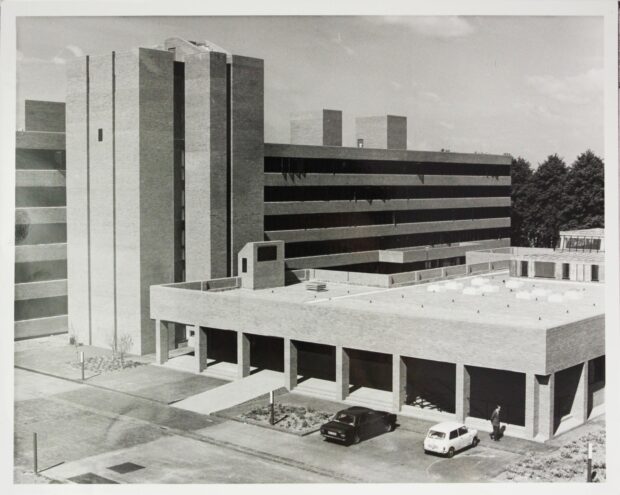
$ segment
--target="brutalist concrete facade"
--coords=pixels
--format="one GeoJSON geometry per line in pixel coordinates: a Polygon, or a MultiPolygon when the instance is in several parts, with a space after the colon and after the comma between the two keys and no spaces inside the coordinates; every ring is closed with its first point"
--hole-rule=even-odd
{"type": "Polygon", "coordinates": [[[21,339],[67,332],[67,269],[65,167],[65,104],[60,102],[25,100],[25,128],[16,133],[16,164],[15,267],[14,338],[21,339]]]}
{"type": "Polygon", "coordinates": [[[127,52],[81,58],[71,64],[68,70],[67,127],[69,137],[67,157],[67,210],[68,226],[69,326],[82,342],[107,347],[127,334],[132,340],[132,352],[143,354],[154,351],[155,345],[149,319],[148,296],[149,287],[164,280],[175,281],[174,215],[175,197],[174,193],[173,98],[173,54],[158,50],[138,49],[127,52]]]}
{"type": "Polygon", "coordinates": [[[315,268],[403,271],[434,268],[463,262],[463,243],[475,242],[479,248],[509,245],[510,156],[406,151],[406,118],[388,116],[378,120],[385,139],[381,149],[342,148],[342,112],[328,109],[302,117],[292,124],[293,140],[317,145],[264,144],[264,61],[231,54],[208,42],[196,43],[171,37],[160,49],[143,49],[83,58],[68,67],[67,123],[68,139],[68,253],[70,330],[85,342],[104,346],[128,332],[134,341],[133,352],[146,353],[154,350],[145,291],[148,285],[238,276],[238,253],[251,241],[282,241],[286,269],[315,268]]]}

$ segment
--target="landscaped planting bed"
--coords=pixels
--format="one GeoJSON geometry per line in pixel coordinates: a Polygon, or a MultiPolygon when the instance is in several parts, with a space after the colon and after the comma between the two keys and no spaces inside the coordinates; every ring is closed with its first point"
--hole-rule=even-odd
{"type": "MultiPolygon", "coordinates": [[[[117,356],[107,356],[99,355],[101,356],[96,356],[85,358],[84,365],[85,370],[90,372],[99,374],[103,373],[116,371],[129,368],[133,368],[142,365],[143,363],[130,360],[126,358],[122,360],[117,356]]],[[[81,368],[81,362],[71,362],[70,365],[75,368],[81,368]]]]}
{"type": "MultiPolygon", "coordinates": [[[[301,406],[296,406],[278,403],[274,407],[274,415],[275,421],[273,427],[282,430],[298,434],[306,434],[315,431],[332,417],[332,414],[301,406]]],[[[247,412],[240,414],[239,419],[264,425],[269,425],[270,413],[269,405],[265,405],[256,407],[247,412]]]]}
{"type": "Polygon", "coordinates": [[[500,476],[501,480],[522,481],[565,482],[569,481],[586,482],[588,441],[593,445],[593,454],[592,469],[597,472],[593,482],[602,482],[606,480],[605,433],[604,427],[602,426],[597,431],[593,431],[565,444],[555,451],[549,454],[526,454],[522,459],[508,466],[507,470],[500,476]]]}

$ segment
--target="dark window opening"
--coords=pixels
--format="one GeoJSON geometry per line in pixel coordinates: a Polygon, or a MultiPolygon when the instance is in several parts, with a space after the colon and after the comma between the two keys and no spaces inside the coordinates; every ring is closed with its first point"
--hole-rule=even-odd
{"type": "MultiPolygon", "coordinates": [[[[496,164],[423,162],[392,160],[355,160],[323,158],[269,157],[265,157],[263,170],[267,173],[277,173],[297,175],[302,175],[307,173],[352,174],[418,174],[441,175],[469,175],[498,177],[499,176],[510,176],[510,165],[504,164],[496,164]]],[[[357,139],[358,148],[364,148],[364,139],[357,139]]]]}
{"type": "Polygon", "coordinates": [[[273,245],[271,246],[261,246],[257,248],[257,262],[269,261],[273,261],[277,259],[277,246],[273,245]]]}
{"type": "Polygon", "coordinates": [[[100,128],[98,130],[98,141],[101,142],[103,141],[103,130],[104,129],[100,128]]]}
{"type": "Polygon", "coordinates": [[[247,258],[242,258],[242,273],[247,273],[247,258]]]}
{"type": "Polygon", "coordinates": [[[562,279],[567,280],[570,278],[570,265],[567,263],[563,263],[562,266],[562,279]]]}
{"type": "Polygon", "coordinates": [[[510,186],[327,186],[265,186],[264,191],[265,202],[334,201],[384,201],[396,199],[452,198],[505,197],[510,197],[511,191],[510,186]]]}
{"type": "Polygon", "coordinates": [[[358,226],[371,225],[396,225],[410,223],[418,223],[435,221],[466,220],[494,218],[510,218],[510,207],[481,207],[479,208],[458,208],[436,209],[369,212],[314,214],[276,215],[264,216],[265,231],[325,228],[358,226]]]}
{"type": "Polygon", "coordinates": [[[369,251],[384,249],[403,248],[421,246],[439,246],[454,243],[509,238],[511,232],[510,228],[497,228],[493,229],[481,229],[401,235],[372,237],[323,241],[313,241],[292,243],[286,242],[285,247],[285,258],[293,258],[340,253],[347,253],[369,251]]]}
{"type": "Polygon", "coordinates": [[[526,261],[521,261],[521,276],[524,277],[528,277],[528,270],[529,272],[528,262],[526,261]]]}
{"type": "Polygon", "coordinates": [[[600,281],[599,280],[599,266],[597,265],[592,265],[591,268],[591,281],[596,282],[600,281]]]}

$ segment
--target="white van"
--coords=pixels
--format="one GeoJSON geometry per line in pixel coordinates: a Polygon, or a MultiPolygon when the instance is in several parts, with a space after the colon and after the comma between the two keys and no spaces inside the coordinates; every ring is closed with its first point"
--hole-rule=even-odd
{"type": "Polygon", "coordinates": [[[466,427],[464,424],[456,422],[445,422],[432,426],[429,430],[424,442],[424,453],[433,452],[446,455],[451,458],[455,452],[471,446],[475,447],[479,442],[477,430],[466,427]]]}

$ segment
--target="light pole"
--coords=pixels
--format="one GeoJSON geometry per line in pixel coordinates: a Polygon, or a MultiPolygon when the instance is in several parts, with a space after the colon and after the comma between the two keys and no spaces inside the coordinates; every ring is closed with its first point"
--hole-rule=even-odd
{"type": "Polygon", "coordinates": [[[269,402],[270,412],[269,423],[270,425],[274,425],[275,414],[274,407],[275,406],[274,401],[274,392],[270,390],[269,397],[269,402]]]}

